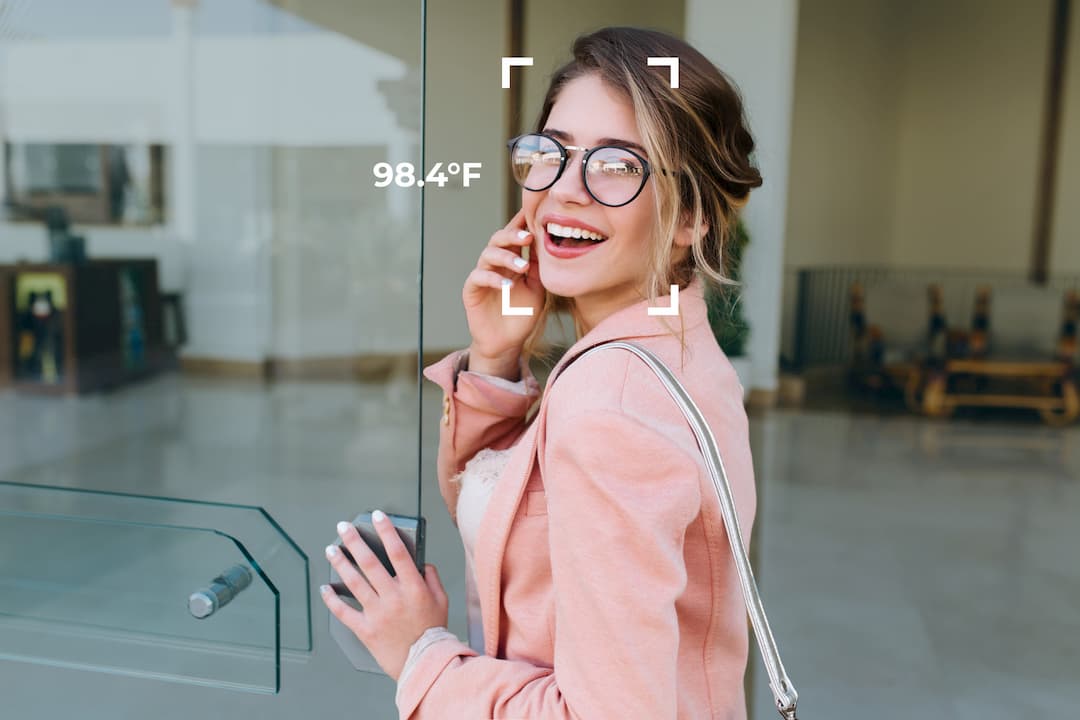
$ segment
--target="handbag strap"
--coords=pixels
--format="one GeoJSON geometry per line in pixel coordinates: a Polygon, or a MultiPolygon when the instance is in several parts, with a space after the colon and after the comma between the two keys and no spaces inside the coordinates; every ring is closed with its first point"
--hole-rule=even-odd
{"type": "Polygon", "coordinates": [[[643,360],[658,377],[681,410],[691,426],[703,455],[720,503],[724,522],[736,566],[745,604],[769,678],[769,683],[778,711],[787,720],[796,720],[796,707],[798,694],[787,675],[765,613],[743,540],[730,486],[715,437],[701,412],[685,388],[668,367],[651,351],[637,344],[623,341],[610,341],[595,345],[571,357],[560,369],[560,373],[574,361],[599,350],[611,347],[629,350],[643,360]]]}

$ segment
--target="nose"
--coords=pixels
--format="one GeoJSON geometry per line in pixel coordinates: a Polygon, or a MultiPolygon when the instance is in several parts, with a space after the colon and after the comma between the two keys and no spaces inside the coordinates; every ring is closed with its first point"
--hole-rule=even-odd
{"type": "Polygon", "coordinates": [[[583,205],[591,203],[592,199],[584,185],[580,164],[583,160],[583,153],[579,151],[570,151],[570,157],[562,174],[549,190],[556,200],[565,204],[576,204],[583,205]]]}

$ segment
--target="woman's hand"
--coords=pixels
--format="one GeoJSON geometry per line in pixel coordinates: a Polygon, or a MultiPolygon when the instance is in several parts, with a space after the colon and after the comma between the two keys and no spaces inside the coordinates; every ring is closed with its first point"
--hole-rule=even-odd
{"type": "Polygon", "coordinates": [[[448,598],[434,565],[425,564],[425,575],[421,576],[408,550],[390,521],[382,512],[376,511],[373,515],[374,524],[397,575],[392,577],[351,524],[344,522],[338,524],[338,534],[362,573],[333,545],[327,547],[327,557],[343,582],[364,609],[360,612],[349,606],[328,586],[321,586],[322,597],[330,612],[355,634],[371,653],[382,669],[396,682],[402,671],[412,645],[428,628],[448,626],[448,598]]]}
{"type": "Polygon", "coordinates": [[[527,230],[523,208],[510,221],[505,227],[495,232],[480,255],[476,268],[472,270],[466,279],[463,290],[463,301],[472,338],[471,353],[485,359],[499,360],[516,368],[523,343],[535,326],[544,303],[545,291],[541,284],[535,250],[526,265],[520,266],[520,247],[531,245],[535,237],[527,230]],[[505,279],[513,280],[509,298],[511,307],[532,307],[532,316],[502,314],[502,286],[505,279]]]}

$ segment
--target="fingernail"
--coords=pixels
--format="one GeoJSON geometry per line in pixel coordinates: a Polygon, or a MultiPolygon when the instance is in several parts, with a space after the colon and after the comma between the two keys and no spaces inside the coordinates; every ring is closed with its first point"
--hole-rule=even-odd
{"type": "Polygon", "coordinates": [[[331,590],[330,586],[323,584],[325,585],[320,585],[320,592],[323,594],[328,594],[331,590]]]}
{"type": "Polygon", "coordinates": [[[343,535],[349,528],[350,524],[344,521],[342,521],[337,524],[336,528],[339,535],[343,535]]]}
{"type": "Polygon", "coordinates": [[[513,281],[508,278],[503,278],[502,283],[501,283],[503,287],[509,287],[513,285],[513,281]]]}
{"type": "Polygon", "coordinates": [[[325,550],[326,556],[330,558],[336,557],[338,553],[338,548],[334,545],[328,545],[325,550]]]}
{"type": "Polygon", "coordinates": [[[372,514],[372,519],[376,522],[382,522],[386,520],[386,515],[380,510],[375,510],[372,514]]]}
{"type": "Polygon", "coordinates": [[[527,263],[524,259],[519,257],[513,260],[513,264],[519,269],[526,267],[527,263]]]}
{"type": "Polygon", "coordinates": [[[531,232],[527,230],[519,230],[517,234],[518,239],[524,239],[532,234],[531,233],[531,232]]]}

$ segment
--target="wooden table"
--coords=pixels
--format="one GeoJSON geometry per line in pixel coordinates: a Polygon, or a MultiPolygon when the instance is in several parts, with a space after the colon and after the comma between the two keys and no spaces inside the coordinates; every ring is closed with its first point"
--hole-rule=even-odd
{"type": "Polygon", "coordinates": [[[916,386],[921,389],[920,407],[926,415],[945,418],[960,406],[982,406],[1028,408],[1036,410],[1047,424],[1057,426],[1074,422],[1080,414],[1080,397],[1073,365],[1067,361],[1011,359],[950,359],[941,368],[922,368],[909,384],[909,397],[916,386]]]}

